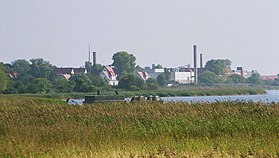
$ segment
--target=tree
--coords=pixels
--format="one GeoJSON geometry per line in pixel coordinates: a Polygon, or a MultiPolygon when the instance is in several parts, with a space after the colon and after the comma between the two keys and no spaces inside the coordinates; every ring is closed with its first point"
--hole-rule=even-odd
{"type": "Polygon", "coordinates": [[[144,84],[144,81],[140,79],[140,78],[133,74],[125,74],[127,75],[123,75],[119,80],[119,87],[124,89],[133,90],[138,90],[142,88],[143,88],[144,84]]]}
{"type": "Polygon", "coordinates": [[[159,88],[159,86],[156,80],[152,78],[148,78],[150,79],[147,79],[145,83],[146,85],[146,89],[151,90],[155,90],[159,88]]]}
{"type": "Polygon", "coordinates": [[[163,73],[162,73],[158,75],[157,78],[157,82],[159,85],[160,86],[165,86],[168,82],[167,83],[167,78],[165,74],[163,73]]]}
{"type": "Polygon", "coordinates": [[[252,84],[262,84],[263,82],[259,73],[254,73],[249,77],[248,78],[248,82],[252,84]]]}
{"type": "Polygon", "coordinates": [[[113,58],[113,63],[112,65],[116,67],[117,72],[120,77],[121,77],[121,75],[129,73],[133,73],[135,68],[136,62],[135,64],[136,59],[134,55],[132,54],[130,54],[124,51],[120,51],[122,52],[117,52],[117,53],[113,55],[112,60],[113,58]]]}
{"type": "Polygon", "coordinates": [[[33,78],[27,86],[27,88],[28,92],[33,93],[49,93],[51,90],[49,81],[45,78],[33,78]]]}
{"type": "Polygon", "coordinates": [[[92,82],[89,77],[85,74],[80,74],[82,75],[76,75],[70,78],[70,81],[74,84],[74,88],[73,90],[77,92],[92,92],[96,90],[97,89],[93,84],[92,86],[92,82]]]}
{"type": "Polygon", "coordinates": [[[48,61],[44,61],[43,59],[39,58],[37,59],[33,59],[29,60],[31,61],[30,69],[30,73],[32,76],[32,77],[36,78],[40,78],[53,79],[54,76],[53,71],[54,73],[54,66],[49,63],[48,61]]]}
{"type": "Polygon", "coordinates": [[[198,79],[199,83],[204,84],[218,84],[223,82],[220,76],[217,75],[213,72],[209,71],[205,71],[204,73],[198,76],[198,79]]]}
{"type": "Polygon", "coordinates": [[[246,83],[246,79],[242,76],[237,74],[232,74],[234,75],[229,76],[227,80],[227,83],[240,84],[246,83]]]}
{"type": "Polygon", "coordinates": [[[152,64],[152,69],[163,69],[163,66],[159,64],[155,65],[156,64],[152,64]]]}
{"type": "Polygon", "coordinates": [[[105,86],[105,83],[103,79],[98,75],[91,74],[87,74],[87,75],[90,79],[92,83],[92,85],[99,87],[101,87],[105,86]]]}
{"type": "Polygon", "coordinates": [[[26,60],[22,59],[18,59],[20,60],[14,60],[16,61],[12,62],[12,66],[11,68],[14,73],[18,74],[17,78],[25,83],[29,82],[29,80],[31,77],[30,73],[29,75],[30,67],[30,62],[26,60]]]}
{"type": "Polygon", "coordinates": [[[7,73],[6,74],[5,69],[3,63],[0,63],[0,93],[2,93],[5,89],[6,91],[7,85],[8,87],[9,79],[7,73]]]}
{"type": "Polygon", "coordinates": [[[210,71],[215,73],[217,75],[224,75],[226,71],[227,68],[230,68],[231,64],[231,61],[227,59],[219,59],[215,60],[213,59],[209,61],[208,61],[205,66],[206,71],[210,71]]]}
{"type": "Polygon", "coordinates": [[[93,65],[92,68],[92,74],[98,76],[99,76],[99,75],[103,69],[104,67],[104,66],[100,64],[95,64],[97,65],[93,65]]]}
{"type": "Polygon", "coordinates": [[[59,93],[69,93],[73,91],[74,85],[74,84],[63,77],[59,77],[54,81],[53,82],[53,90],[54,90],[59,93]]]}

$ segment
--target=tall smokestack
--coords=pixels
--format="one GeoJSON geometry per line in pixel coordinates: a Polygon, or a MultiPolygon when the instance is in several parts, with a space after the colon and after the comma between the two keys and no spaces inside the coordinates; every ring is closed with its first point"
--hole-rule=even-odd
{"type": "Polygon", "coordinates": [[[90,56],[91,52],[90,43],[89,46],[89,57],[88,61],[90,62],[90,56]]]}
{"type": "Polygon", "coordinates": [[[203,54],[200,54],[200,68],[203,68],[203,54]]]}
{"type": "Polygon", "coordinates": [[[96,64],[96,52],[93,52],[93,66],[97,65],[96,64]]]}
{"type": "Polygon", "coordinates": [[[196,85],[197,81],[197,46],[195,45],[193,46],[194,60],[194,82],[196,85]]]}

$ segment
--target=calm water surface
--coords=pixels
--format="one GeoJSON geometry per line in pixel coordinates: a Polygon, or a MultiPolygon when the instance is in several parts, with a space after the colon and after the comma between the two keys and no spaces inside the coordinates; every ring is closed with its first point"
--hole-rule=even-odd
{"type": "MultiPolygon", "coordinates": [[[[262,95],[248,95],[224,96],[202,96],[184,97],[162,97],[162,100],[165,102],[207,102],[226,101],[243,101],[247,102],[251,101],[256,102],[260,102],[269,103],[274,102],[279,103],[279,90],[266,90],[267,93],[262,95]]],[[[84,100],[82,99],[71,99],[69,103],[69,104],[82,105],[84,100]]],[[[131,100],[129,99],[131,98],[126,98],[127,101],[131,100]]]]}
{"type": "Polygon", "coordinates": [[[259,95],[250,95],[224,96],[202,96],[184,97],[163,97],[162,100],[166,102],[208,102],[225,101],[244,101],[249,102],[247,101],[260,102],[268,103],[275,102],[279,102],[279,90],[266,90],[267,94],[259,95]]]}

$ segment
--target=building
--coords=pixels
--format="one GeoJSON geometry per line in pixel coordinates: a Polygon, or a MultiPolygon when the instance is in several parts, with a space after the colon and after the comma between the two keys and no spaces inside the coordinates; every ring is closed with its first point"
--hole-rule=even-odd
{"type": "Polygon", "coordinates": [[[158,75],[162,73],[164,73],[164,69],[152,69],[148,68],[150,69],[146,68],[144,71],[147,73],[149,73],[147,74],[151,77],[149,78],[157,79],[158,75]]]}
{"type": "Polygon", "coordinates": [[[194,71],[190,68],[175,68],[170,71],[170,82],[173,82],[181,84],[189,84],[194,82],[194,71]]]}
{"type": "Polygon", "coordinates": [[[101,71],[100,76],[104,81],[110,85],[114,85],[112,86],[118,85],[117,75],[115,71],[115,67],[113,66],[106,65],[108,66],[104,66],[103,70],[101,71]]]}
{"type": "Polygon", "coordinates": [[[262,74],[261,79],[266,81],[270,80],[274,80],[278,79],[278,75],[263,75],[262,74]]]}
{"type": "Polygon", "coordinates": [[[144,82],[150,78],[151,78],[149,74],[147,72],[143,71],[136,71],[135,74],[137,76],[144,81],[144,82]]]}
{"type": "Polygon", "coordinates": [[[55,73],[57,76],[61,76],[67,79],[67,80],[74,75],[82,74],[85,73],[86,75],[87,71],[85,68],[74,68],[70,67],[68,68],[64,68],[60,67],[62,68],[55,68],[55,73]]]}

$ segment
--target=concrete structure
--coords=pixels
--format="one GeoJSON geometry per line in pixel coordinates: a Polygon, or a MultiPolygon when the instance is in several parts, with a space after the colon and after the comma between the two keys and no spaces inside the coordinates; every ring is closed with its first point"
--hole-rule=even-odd
{"type": "Polygon", "coordinates": [[[194,71],[190,68],[174,68],[176,69],[172,69],[170,73],[170,81],[173,82],[181,84],[187,84],[194,83],[194,71]]]}
{"type": "Polygon", "coordinates": [[[203,68],[203,54],[200,54],[200,68],[203,68]]]}
{"type": "Polygon", "coordinates": [[[193,52],[194,56],[193,54],[194,58],[194,82],[195,84],[198,83],[198,79],[197,78],[198,74],[197,65],[197,47],[195,44],[193,47],[193,52]]]}
{"type": "Polygon", "coordinates": [[[117,85],[118,85],[117,75],[115,71],[115,67],[114,66],[110,66],[108,65],[103,67],[105,68],[101,71],[100,76],[104,81],[110,85],[116,86],[117,85]]]}
{"type": "Polygon", "coordinates": [[[94,67],[97,63],[96,62],[97,59],[96,58],[96,52],[93,52],[93,65],[94,67]]]}

